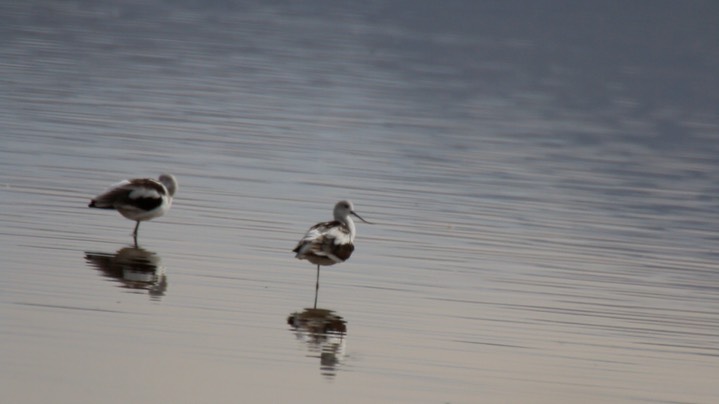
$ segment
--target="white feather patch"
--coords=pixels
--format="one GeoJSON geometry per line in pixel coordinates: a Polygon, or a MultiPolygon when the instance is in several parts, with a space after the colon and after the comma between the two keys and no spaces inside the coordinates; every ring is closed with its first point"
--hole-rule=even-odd
{"type": "Polygon", "coordinates": [[[349,232],[345,229],[340,227],[332,227],[327,230],[324,236],[333,240],[333,244],[336,245],[351,244],[350,236],[349,232]]]}
{"type": "Polygon", "coordinates": [[[137,187],[130,192],[128,196],[130,199],[151,198],[156,199],[160,199],[163,197],[155,190],[150,188],[142,187],[137,187]]]}

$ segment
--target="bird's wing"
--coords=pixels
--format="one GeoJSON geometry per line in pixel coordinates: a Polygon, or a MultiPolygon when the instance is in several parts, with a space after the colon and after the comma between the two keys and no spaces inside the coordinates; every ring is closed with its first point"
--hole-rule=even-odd
{"type": "Polygon", "coordinates": [[[298,252],[302,247],[306,245],[315,243],[322,238],[329,228],[331,228],[334,222],[323,222],[315,225],[310,228],[299,242],[293,251],[298,252]]]}
{"type": "Polygon", "coordinates": [[[338,226],[328,230],[324,235],[320,249],[321,249],[321,253],[316,253],[316,254],[326,256],[337,262],[342,262],[348,259],[354,250],[354,246],[351,240],[349,229],[344,226],[338,226]]]}
{"type": "Polygon", "coordinates": [[[344,246],[340,249],[342,252],[342,256],[350,257],[352,247],[349,229],[340,223],[335,221],[318,224],[309,229],[305,235],[299,242],[293,251],[299,256],[310,253],[319,256],[327,257],[341,263],[345,258],[337,256],[338,246],[344,246]]]}
{"type": "Polygon", "coordinates": [[[351,244],[350,233],[349,229],[343,225],[339,225],[327,229],[323,235],[326,241],[330,242],[335,245],[340,245],[351,244]]]}

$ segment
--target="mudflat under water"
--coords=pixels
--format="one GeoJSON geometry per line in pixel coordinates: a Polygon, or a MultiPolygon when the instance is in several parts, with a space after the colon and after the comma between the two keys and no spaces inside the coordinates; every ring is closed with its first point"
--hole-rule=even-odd
{"type": "Polygon", "coordinates": [[[0,401],[10,403],[244,402],[443,403],[514,402],[554,403],[623,402],[713,403],[719,396],[719,207],[718,9],[714,2],[633,2],[617,11],[606,5],[485,3],[375,2],[34,2],[1,4],[0,91],[0,401]],[[87,209],[87,200],[120,179],[173,172],[181,184],[171,212],[140,227],[139,248],[131,245],[133,223],[112,212],[87,209]],[[359,224],[355,253],[348,262],[322,270],[316,309],[313,265],[294,259],[290,250],[311,224],[329,219],[335,201],[347,198],[372,225],[359,224]]]}

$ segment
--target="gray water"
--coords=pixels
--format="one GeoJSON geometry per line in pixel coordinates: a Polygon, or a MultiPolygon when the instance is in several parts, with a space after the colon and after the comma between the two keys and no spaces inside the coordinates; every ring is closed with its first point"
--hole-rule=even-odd
{"type": "Polygon", "coordinates": [[[559,403],[649,402],[714,403],[719,398],[719,198],[719,28],[715,2],[640,1],[627,3],[423,1],[311,2],[152,1],[110,2],[50,1],[0,3],[0,228],[0,401],[4,403],[152,402],[449,403],[508,402],[559,403]],[[140,226],[139,248],[131,247],[133,223],[112,212],[87,209],[88,200],[119,179],[156,175],[173,172],[181,184],[170,213],[140,226]],[[359,223],[356,250],[348,262],[321,270],[317,310],[313,310],[315,269],[289,252],[311,224],[330,219],[333,203],[347,197],[372,225],[359,223]]]}

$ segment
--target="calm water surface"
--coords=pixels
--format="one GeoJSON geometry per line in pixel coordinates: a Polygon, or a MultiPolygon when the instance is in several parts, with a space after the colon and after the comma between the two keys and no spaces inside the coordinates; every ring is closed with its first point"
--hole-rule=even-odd
{"type": "Polygon", "coordinates": [[[0,401],[9,403],[246,402],[358,403],[603,402],[714,403],[719,397],[719,198],[718,7],[712,2],[634,2],[619,9],[563,2],[519,7],[507,2],[286,2],[36,1],[2,3],[0,37],[0,253],[3,259],[0,287],[0,401]],[[174,205],[167,216],[141,225],[138,249],[130,245],[133,223],[112,212],[87,209],[87,200],[119,179],[173,172],[181,183],[174,205]],[[330,218],[334,202],[352,198],[359,213],[375,225],[358,224],[357,248],[349,262],[323,270],[316,310],[313,265],[294,259],[290,250],[310,225],[330,218]]]}

